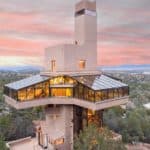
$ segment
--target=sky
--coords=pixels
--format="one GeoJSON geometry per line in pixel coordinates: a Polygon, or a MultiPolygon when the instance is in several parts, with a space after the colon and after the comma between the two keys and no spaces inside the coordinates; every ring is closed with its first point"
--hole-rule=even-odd
{"type": "MultiPolygon", "coordinates": [[[[0,66],[17,65],[43,65],[44,48],[52,46],[56,44],[69,43],[73,43],[74,39],[74,8],[75,0],[0,0],[0,66]]],[[[119,65],[128,64],[150,64],[150,0],[97,0],[98,28],[98,65],[107,66],[119,65]]]]}

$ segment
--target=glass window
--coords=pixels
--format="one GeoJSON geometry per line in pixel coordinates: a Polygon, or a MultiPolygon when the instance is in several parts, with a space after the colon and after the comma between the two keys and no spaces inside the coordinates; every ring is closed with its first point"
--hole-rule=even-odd
{"type": "Polygon", "coordinates": [[[43,97],[43,88],[42,83],[35,85],[35,98],[39,98],[43,97]]]}
{"type": "Polygon", "coordinates": [[[96,92],[95,93],[95,101],[100,101],[102,98],[102,92],[100,91],[96,92]]]}
{"type": "Polygon", "coordinates": [[[8,93],[9,91],[8,96],[14,99],[17,99],[17,92],[16,91],[12,89],[8,89],[8,93]]]}
{"type": "Polygon", "coordinates": [[[85,69],[86,65],[86,61],[84,60],[80,60],[79,63],[79,69],[85,69]]]}
{"type": "Polygon", "coordinates": [[[108,97],[109,99],[113,99],[114,97],[114,90],[113,89],[109,89],[108,92],[108,97]]]}
{"type": "Polygon", "coordinates": [[[77,82],[73,79],[68,77],[64,77],[65,79],[65,84],[71,84],[71,85],[77,82]]]}
{"type": "Polygon", "coordinates": [[[51,88],[51,96],[54,97],[72,97],[73,95],[73,89],[71,88],[51,88]]]}
{"type": "Polygon", "coordinates": [[[64,77],[62,76],[58,77],[57,77],[50,80],[50,84],[52,85],[56,85],[61,84],[59,85],[64,84],[64,77]]]}
{"type": "Polygon", "coordinates": [[[56,60],[52,60],[51,63],[51,70],[52,72],[56,70],[56,60]]]}
{"type": "Polygon", "coordinates": [[[90,101],[94,101],[95,99],[95,95],[94,91],[89,89],[88,92],[88,98],[90,101]]]}
{"type": "Polygon", "coordinates": [[[78,89],[79,87],[78,91],[79,89],[79,98],[83,99],[83,88],[84,88],[82,84],[79,84],[78,89]]]}
{"type": "Polygon", "coordinates": [[[74,81],[72,78],[61,76],[57,77],[56,77],[50,80],[50,85],[60,85],[67,84],[71,85],[75,83],[75,79],[74,81]]]}
{"type": "Polygon", "coordinates": [[[107,90],[103,90],[102,93],[102,100],[108,99],[108,91],[107,90]]]}
{"type": "Polygon", "coordinates": [[[88,100],[89,98],[88,92],[88,88],[86,87],[84,87],[84,99],[88,100]]]}
{"type": "Polygon", "coordinates": [[[19,90],[18,93],[18,100],[21,101],[25,101],[26,99],[26,89],[21,89],[23,90],[19,90]]]}
{"type": "Polygon", "coordinates": [[[114,89],[114,98],[120,97],[119,96],[119,94],[118,89],[114,89]]]}
{"type": "Polygon", "coordinates": [[[127,87],[123,87],[123,96],[128,96],[129,94],[129,88],[127,87]]]}
{"type": "Polygon", "coordinates": [[[27,100],[35,99],[34,98],[34,87],[31,87],[27,88],[27,100]]]}
{"type": "Polygon", "coordinates": [[[43,85],[46,98],[47,97],[50,95],[49,90],[49,82],[47,82],[43,83],[43,85]]]}
{"type": "Polygon", "coordinates": [[[66,97],[72,97],[73,95],[73,89],[71,88],[66,88],[66,97]]]}
{"type": "Polygon", "coordinates": [[[74,91],[74,97],[77,98],[78,98],[78,93],[79,95],[78,90],[78,86],[79,85],[75,86],[74,91]]]}
{"type": "Polygon", "coordinates": [[[117,89],[119,90],[119,97],[122,97],[123,95],[123,89],[121,88],[117,89]]]}

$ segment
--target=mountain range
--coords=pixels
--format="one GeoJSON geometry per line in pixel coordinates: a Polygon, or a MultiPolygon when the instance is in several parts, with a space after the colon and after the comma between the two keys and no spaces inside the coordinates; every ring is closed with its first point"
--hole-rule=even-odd
{"type": "MultiPolygon", "coordinates": [[[[100,66],[99,65],[98,70],[107,71],[150,71],[150,64],[145,64],[143,65],[128,65],[112,66],[100,66]]],[[[27,66],[0,66],[0,71],[3,72],[23,72],[21,73],[26,72],[39,72],[43,70],[43,67],[39,66],[25,65],[27,66]]]]}
{"type": "Polygon", "coordinates": [[[19,72],[23,73],[30,72],[39,72],[43,70],[43,68],[39,66],[33,66],[27,65],[29,66],[0,66],[0,71],[3,72],[17,72],[15,73],[19,72]]]}
{"type": "Polygon", "coordinates": [[[98,69],[105,71],[150,71],[150,64],[145,64],[143,65],[126,65],[112,66],[106,66],[98,67],[98,69]]]}

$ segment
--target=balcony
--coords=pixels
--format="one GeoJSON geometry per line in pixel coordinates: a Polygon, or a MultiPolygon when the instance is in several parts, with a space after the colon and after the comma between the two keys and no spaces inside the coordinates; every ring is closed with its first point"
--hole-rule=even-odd
{"type": "Polygon", "coordinates": [[[25,101],[21,102],[17,101],[14,99],[5,95],[4,94],[5,100],[5,102],[13,107],[17,109],[24,109],[34,107],[49,105],[49,104],[54,105],[74,105],[93,110],[100,110],[108,108],[125,104],[128,102],[129,98],[128,96],[123,97],[119,98],[111,99],[106,100],[97,102],[92,102],[81,99],[74,98],[58,97],[45,98],[35,99],[31,101],[25,101]]]}

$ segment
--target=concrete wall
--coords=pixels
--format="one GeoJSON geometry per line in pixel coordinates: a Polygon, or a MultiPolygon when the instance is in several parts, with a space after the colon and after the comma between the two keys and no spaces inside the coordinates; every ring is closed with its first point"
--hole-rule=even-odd
{"type": "Polygon", "coordinates": [[[64,68],[64,45],[57,45],[53,47],[49,47],[45,49],[45,57],[44,62],[45,66],[44,66],[46,71],[51,71],[51,62],[52,60],[56,60],[56,71],[59,70],[63,70],[64,68]]]}
{"type": "MultiPolygon", "coordinates": [[[[77,41],[78,45],[85,45],[90,43],[92,44],[96,44],[97,42],[97,18],[96,16],[84,15],[80,15],[82,16],[75,17],[75,41],[77,41]]],[[[95,48],[94,50],[96,50],[95,48]]]]}
{"type": "Polygon", "coordinates": [[[51,71],[51,60],[56,60],[56,71],[82,71],[79,67],[79,61],[81,60],[85,60],[86,62],[86,68],[82,70],[85,71],[89,71],[96,70],[97,64],[97,52],[95,49],[98,47],[94,44],[88,43],[90,44],[82,45],[78,45],[68,44],[60,45],[55,47],[49,48],[46,49],[45,60],[45,70],[47,71],[51,71]]]}
{"type": "Polygon", "coordinates": [[[50,140],[51,141],[55,140],[59,138],[64,138],[64,144],[59,145],[55,146],[58,150],[72,150],[73,142],[73,110],[73,106],[63,106],[65,105],[57,106],[51,105],[51,106],[46,108],[45,110],[46,116],[45,124],[41,124],[42,132],[45,134],[47,134],[50,140]]]}
{"type": "Polygon", "coordinates": [[[65,48],[65,54],[64,52],[65,60],[64,58],[65,70],[68,71],[66,70],[77,71],[89,71],[96,70],[97,64],[97,53],[94,49],[96,49],[95,45],[89,44],[80,46],[76,45],[66,45],[65,48]],[[85,69],[81,70],[80,70],[79,66],[79,62],[80,60],[84,60],[86,61],[86,65],[85,69]],[[93,49],[93,52],[92,50],[93,49]]]}

